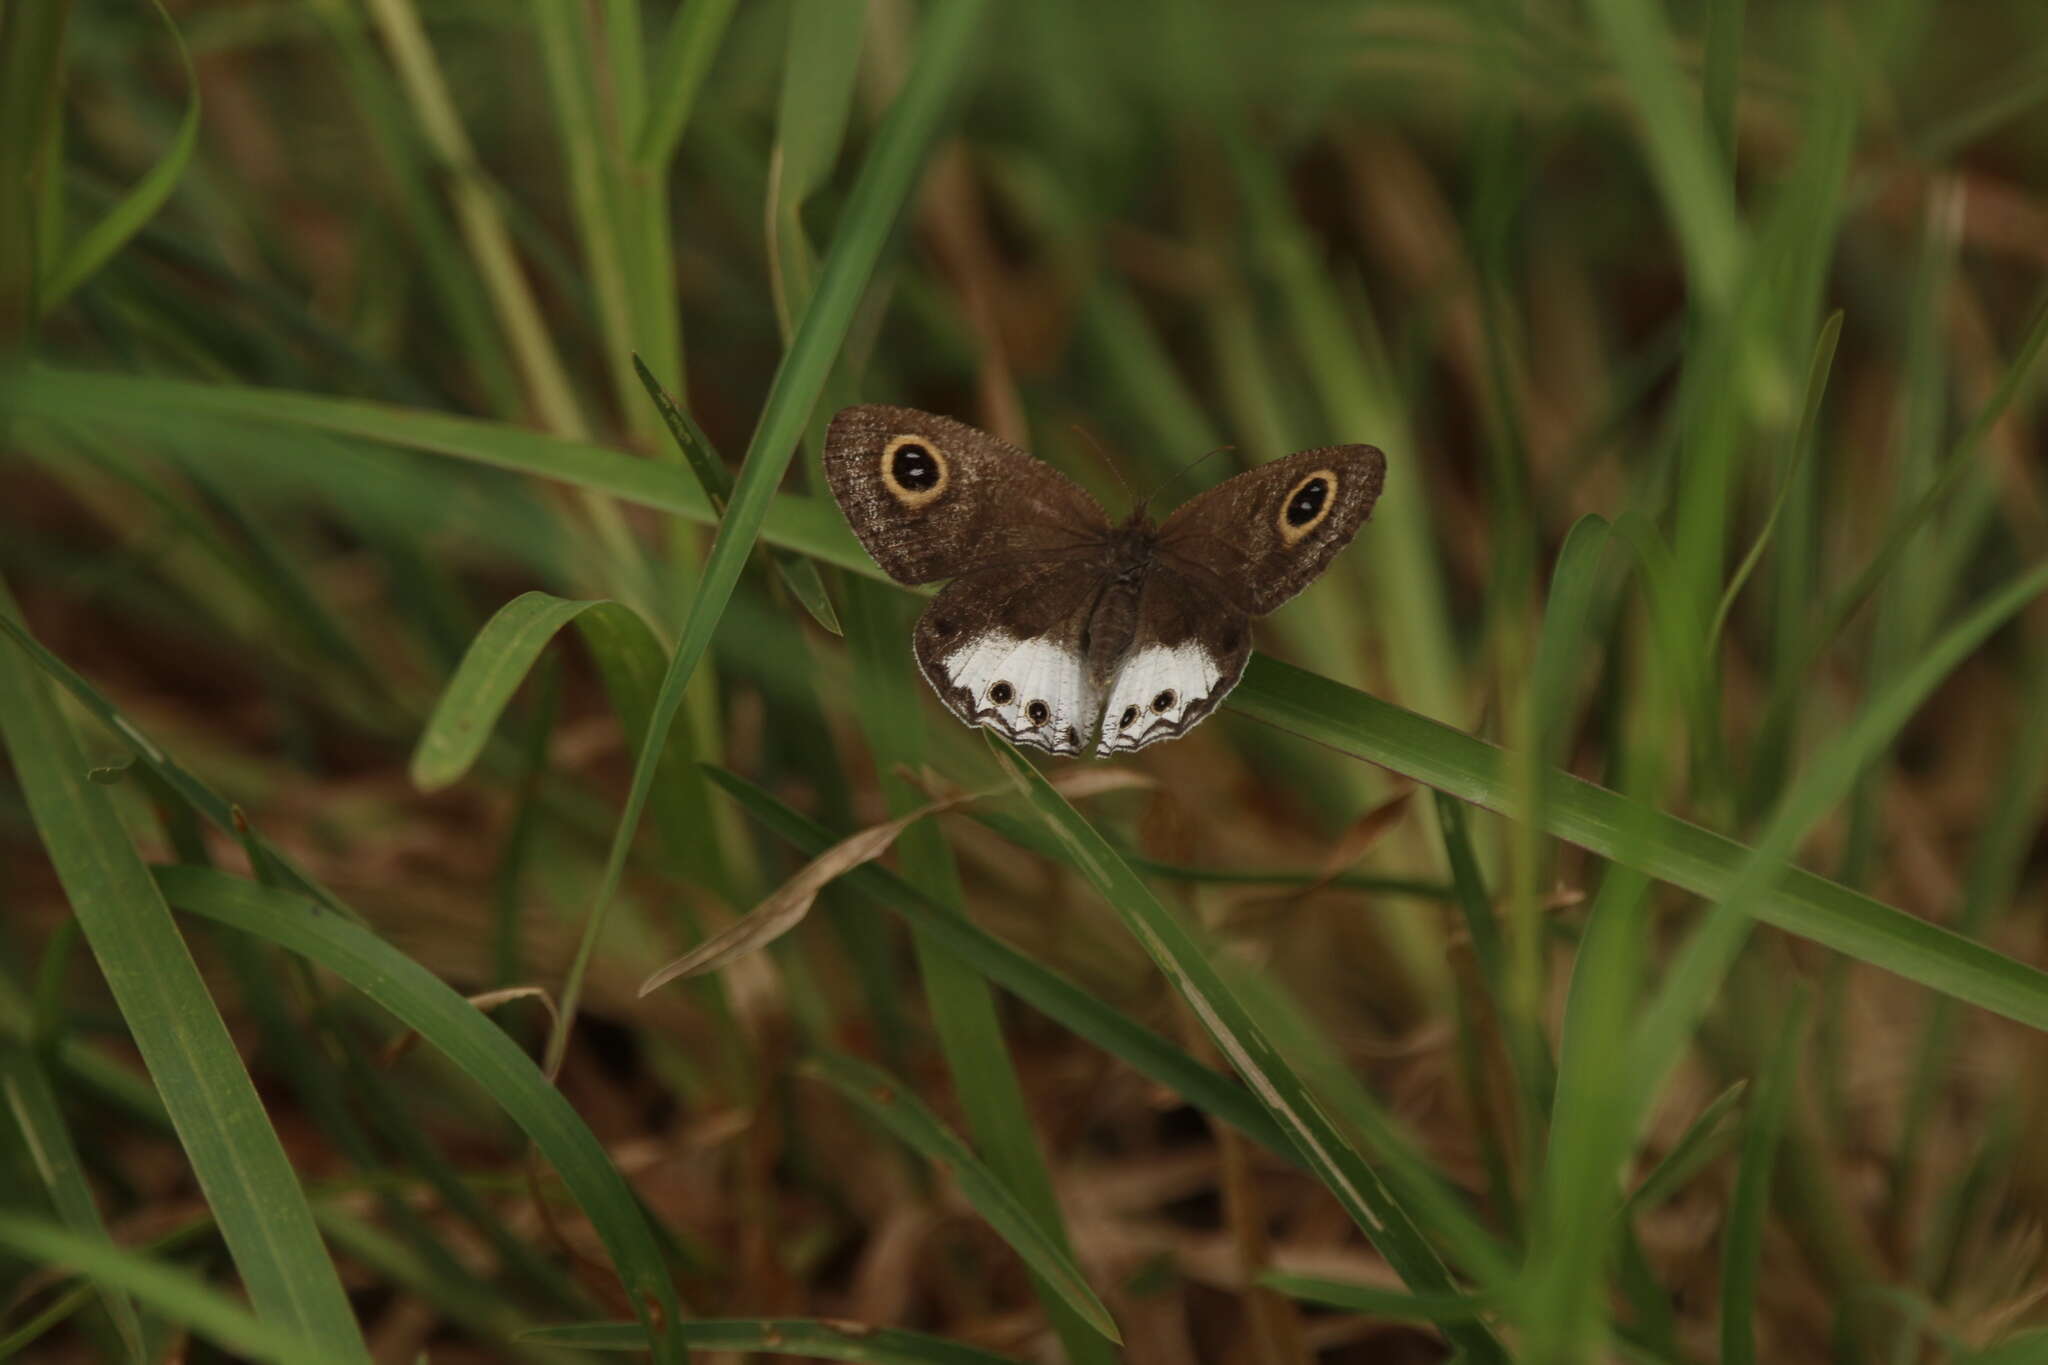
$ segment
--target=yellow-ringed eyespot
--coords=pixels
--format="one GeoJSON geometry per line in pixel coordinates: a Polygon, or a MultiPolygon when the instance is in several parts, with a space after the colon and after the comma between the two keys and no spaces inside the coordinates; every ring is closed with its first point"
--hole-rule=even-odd
{"type": "Polygon", "coordinates": [[[899,434],[886,440],[879,458],[878,469],[883,485],[894,498],[908,508],[922,507],[942,495],[950,484],[950,462],[944,452],[927,438],[913,434],[899,434]]]}
{"type": "Polygon", "coordinates": [[[1333,507],[1338,478],[1333,470],[1325,468],[1313,471],[1296,482],[1282,501],[1275,524],[1284,542],[1290,546],[1299,542],[1324,521],[1333,507]]]}

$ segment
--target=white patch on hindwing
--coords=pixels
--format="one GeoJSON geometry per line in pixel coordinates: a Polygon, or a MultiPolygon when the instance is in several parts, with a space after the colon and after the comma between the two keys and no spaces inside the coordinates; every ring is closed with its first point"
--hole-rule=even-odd
{"type": "Polygon", "coordinates": [[[1103,717],[1098,753],[1130,752],[1155,739],[1181,734],[1207,716],[1211,696],[1223,673],[1214,660],[1196,641],[1189,640],[1175,646],[1151,645],[1135,650],[1123,661],[1110,685],[1103,717]],[[1186,719],[1190,707],[1201,705],[1193,720],[1186,719]]]}
{"type": "Polygon", "coordinates": [[[1100,714],[1099,696],[1088,680],[1084,658],[1070,646],[1043,638],[1022,639],[1001,631],[989,631],[970,638],[940,659],[938,667],[948,681],[941,698],[956,704],[948,689],[964,689],[972,696],[970,721],[993,727],[1015,740],[1061,754],[1079,754],[1089,742],[1100,714]]]}

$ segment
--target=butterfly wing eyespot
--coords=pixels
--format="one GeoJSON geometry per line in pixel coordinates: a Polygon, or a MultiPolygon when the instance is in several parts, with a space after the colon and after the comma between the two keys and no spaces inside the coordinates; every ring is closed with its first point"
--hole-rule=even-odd
{"type": "Polygon", "coordinates": [[[1042,700],[1033,699],[1025,709],[1025,714],[1033,726],[1043,725],[1050,717],[1050,707],[1042,700]]]}
{"type": "Polygon", "coordinates": [[[1152,700],[1151,707],[1155,713],[1163,714],[1172,708],[1176,700],[1176,692],[1172,689],[1161,690],[1152,700]]]}
{"type": "Polygon", "coordinates": [[[1297,544],[1326,520],[1336,503],[1338,476],[1331,468],[1319,468],[1303,476],[1292,485],[1281,502],[1275,525],[1283,541],[1288,547],[1297,544]]]}
{"type": "Polygon", "coordinates": [[[1005,680],[998,680],[989,687],[988,694],[990,701],[999,706],[1006,705],[1014,699],[1015,690],[1012,684],[1005,680]]]}
{"type": "Polygon", "coordinates": [[[1137,718],[1140,710],[1135,704],[1126,706],[1119,719],[1119,729],[1128,728],[1137,718]]]}
{"type": "Polygon", "coordinates": [[[951,462],[937,443],[922,435],[905,433],[892,436],[884,443],[877,466],[884,488],[904,507],[914,509],[927,505],[944,494],[951,482],[951,462]]]}

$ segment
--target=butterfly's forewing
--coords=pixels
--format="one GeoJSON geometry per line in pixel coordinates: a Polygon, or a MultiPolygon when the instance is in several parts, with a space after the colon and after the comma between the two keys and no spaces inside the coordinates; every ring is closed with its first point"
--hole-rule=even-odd
{"type": "Polygon", "coordinates": [[[1092,497],[1053,468],[993,436],[946,417],[904,407],[869,405],[842,409],[829,425],[823,461],[832,492],[862,545],[891,578],[911,584],[964,575],[978,570],[1085,554],[1109,533],[1108,522],[1092,497]]]}
{"type": "Polygon", "coordinates": [[[1203,583],[1181,572],[1162,558],[1152,565],[1136,598],[1135,633],[1105,691],[1099,753],[1129,752],[1151,743],[1180,736],[1210,715],[1240,678],[1251,650],[1249,617],[1203,583]]]}
{"type": "Polygon", "coordinates": [[[988,568],[959,578],[945,588],[920,617],[913,639],[920,668],[945,705],[966,723],[991,727],[1016,742],[1071,756],[1085,751],[1101,713],[1100,692],[1091,680],[1081,643],[1102,579],[1075,560],[1046,560],[1025,566],[988,568]]]}
{"type": "Polygon", "coordinates": [[[1363,444],[1308,449],[1236,476],[1182,505],[1160,528],[1160,560],[1251,616],[1267,614],[1306,587],[1356,534],[1381,492],[1386,462],[1380,450],[1363,444]]]}
{"type": "Polygon", "coordinates": [[[1307,450],[1230,479],[1179,508],[1160,529],[1157,556],[1139,598],[1134,639],[1106,692],[1100,752],[1124,752],[1183,734],[1214,710],[1240,678],[1250,652],[1250,617],[1269,612],[1308,585],[1355,534],[1381,492],[1385,457],[1371,446],[1354,445],[1307,450]]]}

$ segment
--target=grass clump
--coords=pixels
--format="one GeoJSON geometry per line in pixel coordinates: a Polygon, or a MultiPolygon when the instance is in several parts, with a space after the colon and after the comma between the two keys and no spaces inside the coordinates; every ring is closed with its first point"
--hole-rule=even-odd
{"type": "Polygon", "coordinates": [[[2048,1340],[2038,1147],[2048,707],[2042,350],[2048,327],[2048,13],[2013,0],[1961,7],[1594,0],[1579,8],[1453,2],[1001,6],[970,0],[418,7],[413,0],[135,8],[82,0],[0,7],[0,413],[10,496],[0,512],[0,838],[8,872],[0,931],[0,1357],[539,1360],[763,1351],[873,1361],[2019,1362],[2048,1340]],[[854,401],[915,402],[1021,441],[1116,504],[1221,444],[1190,485],[1304,446],[1367,440],[1390,452],[1389,492],[1355,548],[1273,620],[1224,717],[1101,782],[985,742],[932,707],[907,651],[916,599],[881,580],[823,492],[816,452],[829,413],[854,401]],[[642,996],[649,975],[707,941],[755,945],[642,996]],[[776,931],[715,937],[766,902],[776,931]]]}

